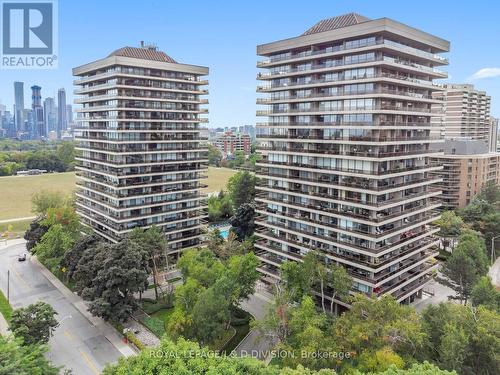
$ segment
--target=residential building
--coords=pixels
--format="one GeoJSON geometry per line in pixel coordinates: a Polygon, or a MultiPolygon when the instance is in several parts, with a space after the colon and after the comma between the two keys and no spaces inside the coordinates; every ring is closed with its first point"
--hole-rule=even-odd
{"type": "Polygon", "coordinates": [[[15,109],[14,114],[15,118],[16,130],[21,132],[25,131],[24,126],[24,120],[25,122],[24,113],[24,83],[16,81],[14,84],[15,109]]]}
{"type": "Polygon", "coordinates": [[[444,151],[444,155],[436,155],[431,158],[432,165],[443,166],[442,170],[437,172],[433,172],[434,176],[442,179],[438,186],[442,189],[442,201],[444,209],[450,209],[462,208],[469,204],[474,197],[478,194],[486,183],[492,181],[500,185],[500,153],[496,152],[489,152],[488,148],[482,140],[448,140],[441,146],[444,151]]]}
{"type": "Polygon", "coordinates": [[[489,142],[490,140],[489,149],[490,151],[494,152],[498,151],[498,126],[499,120],[498,118],[490,117],[490,131],[489,142]]]}
{"type": "MultiPolygon", "coordinates": [[[[472,84],[444,84],[445,91],[437,91],[433,94],[436,99],[441,99],[444,104],[445,116],[433,119],[435,126],[431,135],[438,136],[444,139],[464,139],[481,140],[489,145],[491,125],[490,120],[490,106],[491,98],[483,91],[476,90],[472,84]]],[[[435,105],[436,110],[441,110],[441,103],[435,105]]]]}
{"type": "Polygon", "coordinates": [[[222,154],[224,159],[235,154],[235,152],[240,151],[244,152],[245,155],[250,155],[251,149],[251,139],[249,134],[241,133],[236,133],[232,131],[227,131],[220,135],[216,137],[212,140],[213,146],[217,147],[222,154]]]}
{"type": "MultiPolygon", "coordinates": [[[[449,42],[427,33],[387,18],[372,20],[352,13],[320,21],[300,36],[257,46],[257,54],[266,58],[256,64],[262,69],[257,78],[265,83],[256,89],[267,96],[257,99],[257,103],[268,106],[256,114],[267,118],[266,122],[257,124],[258,151],[263,159],[258,164],[257,177],[262,181],[257,190],[257,254],[262,263],[259,268],[265,282],[271,283],[280,278],[279,267],[286,260],[300,261],[308,251],[317,250],[327,260],[344,266],[353,279],[353,291],[379,296],[390,293],[400,302],[412,302],[431,279],[437,242],[433,235],[439,230],[430,225],[439,217],[439,191],[435,186],[439,179],[430,177],[430,171],[441,169],[430,165],[430,156],[437,152],[429,149],[430,143],[441,142],[430,137],[431,119],[434,115],[431,105],[443,102],[432,97],[433,92],[443,90],[432,81],[448,75],[436,67],[447,65],[447,59],[439,54],[449,50],[449,42]]],[[[337,305],[346,306],[345,301],[334,300],[337,305]]]]}
{"type": "Polygon", "coordinates": [[[44,115],[42,104],[41,95],[41,87],[36,85],[31,87],[32,93],[32,101],[33,121],[33,125],[32,134],[33,138],[39,138],[47,136],[44,115]]]}
{"type": "Polygon", "coordinates": [[[111,241],[117,241],[136,227],[144,228],[155,225],[164,231],[171,252],[177,254],[183,249],[200,245],[204,220],[207,216],[205,197],[200,190],[206,186],[202,182],[208,167],[208,149],[200,145],[200,125],[208,120],[199,116],[209,112],[200,106],[209,102],[201,97],[209,93],[206,89],[208,68],[180,63],[153,47],[122,47],[102,59],[74,68],[72,73],[79,78],[75,81],[77,98],[74,104],[81,104],[83,108],[77,110],[77,127],[74,134],[78,142],[76,151],[78,186],[76,197],[77,211],[83,223],[111,241]]]}
{"type": "Polygon", "coordinates": [[[67,121],[66,102],[66,95],[65,90],[66,89],[62,88],[58,90],[58,96],[57,119],[57,126],[56,130],[58,139],[60,139],[62,135],[63,132],[67,130],[68,125],[67,121]]]}

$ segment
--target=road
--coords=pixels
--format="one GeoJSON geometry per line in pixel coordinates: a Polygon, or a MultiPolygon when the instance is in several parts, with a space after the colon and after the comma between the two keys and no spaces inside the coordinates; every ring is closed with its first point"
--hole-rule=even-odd
{"type": "Polygon", "coordinates": [[[28,260],[24,262],[18,262],[17,258],[18,254],[26,252],[24,243],[7,246],[0,249],[0,286],[3,292],[7,297],[7,270],[10,270],[10,302],[13,308],[17,308],[26,306],[37,301],[43,301],[48,303],[59,313],[56,317],[60,323],[50,340],[48,358],[57,366],[65,366],[65,368],[72,369],[75,375],[96,375],[100,373],[107,363],[116,362],[122,353],[108,340],[109,334],[105,334],[103,327],[92,322],[77,309],[74,304],[80,299],[76,296],[67,295],[57,288],[42,274],[42,267],[28,256],[28,260]]]}

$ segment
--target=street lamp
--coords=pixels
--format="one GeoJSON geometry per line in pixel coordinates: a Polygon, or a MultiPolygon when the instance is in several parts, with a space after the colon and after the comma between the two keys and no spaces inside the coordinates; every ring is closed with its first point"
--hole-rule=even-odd
{"type": "Polygon", "coordinates": [[[491,264],[495,263],[494,262],[494,252],[495,254],[494,247],[494,243],[495,239],[500,237],[500,235],[498,235],[491,238],[491,264]]]}

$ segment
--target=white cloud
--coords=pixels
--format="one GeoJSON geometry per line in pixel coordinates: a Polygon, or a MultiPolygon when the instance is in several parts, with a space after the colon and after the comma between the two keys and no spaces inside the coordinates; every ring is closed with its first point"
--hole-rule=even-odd
{"type": "Polygon", "coordinates": [[[500,67],[494,67],[492,68],[483,68],[474,73],[473,75],[468,78],[471,80],[475,80],[480,79],[491,78],[500,76],[500,67]]]}

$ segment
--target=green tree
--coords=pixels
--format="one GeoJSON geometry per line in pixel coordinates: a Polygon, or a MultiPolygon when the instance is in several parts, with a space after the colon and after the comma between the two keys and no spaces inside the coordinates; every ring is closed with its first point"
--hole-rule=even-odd
{"type": "Polygon", "coordinates": [[[207,248],[215,254],[217,254],[222,246],[224,242],[224,240],[219,229],[215,228],[209,232],[207,246],[207,248]]]}
{"type": "Polygon", "coordinates": [[[87,250],[79,261],[75,275],[76,288],[84,299],[90,301],[89,310],[93,315],[102,317],[106,320],[114,319],[120,321],[125,321],[137,307],[137,302],[134,297],[135,293],[143,292],[147,287],[147,280],[151,271],[149,267],[150,255],[144,248],[129,240],[125,239],[116,244],[100,244],[87,250]]]}
{"type": "Polygon", "coordinates": [[[243,171],[235,174],[230,178],[227,185],[228,189],[234,208],[236,209],[244,204],[253,202],[255,197],[255,187],[257,179],[254,175],[247,171],[243,171]]]}
{"type": "Polygon", "coordinates": [[[349,296],[349,291],[351,290],[353,282],[352,278],[349,275],[344,267],[332,263],[329,268],[327,275],[327,283],[331,288],[332,292],[330,298],[330,313],[334,314],[334,300],[337,298],[344,300],[349,296]]]}
{"type": "Polygon", "coordinates": [[[480,192],[477,196],[478,200],[483,200],[492,205],[496,205],[500,203],[500,186],[494,181],[488,181],[482,188],[480,192]]]}
{"type": "Polygon", "coordinates": [[[65,171],[70,171],[74,169],[75,154],[74,147],[74,143],[72,142],[61,142],[57,148],[56,154],[59,159],[61,160],[65,167],[65,171]]]}
{"type": "Polygon", "coordinates": [[[477,308],[448,302],[437,305],[430,305],[422,313],[422,328],[427,338],[422,353],[425,358],[450,367],[460,369],[459,373],[468,374],[476,374],[480,375],[495,374],[500,372],[500,361],[497,356],[500,351],[500,336],[498,332],[500,325],[500,315],[496,312],[481,306],[477,308]]]}
{"type": "Polygon", "coordinates": [[[230,196],[226,194],[222,190],[216,195],[212,194],[208,199],[208,207],[209,221],[214,223],[229,219],[233,214],[233,208],[230,196]]]}
{"type": "Polygon", "coordinates": [[[491,280],[488,276],[482,276],[472,289],[471,298],[473,305],[477,306],[482,305],[490,309],[495,311],[500,312],[500,292],[492,285],[491,280]]]}
{"type": "Polygon", "coordinates": [[[45,233],[48,231],[49,227],[44,224],[45,217],[39,216],[30,223],[30,226],[24,235],[24,239],[27,241],[26,246],[27,249],[30,253],[41,240],[45,233]]]}
{"type": "Polygon", "coordinates": [[[57,208],[65,206],[68,202],[68,198],[64,196],[64,194],[59,191],[43,190],[33,194],[31,201],[32,205],[32,211],[39,215],[45,215],[50,208],[57,208]]]}
{"type": "Polygon", "coordinates": [[[461,373],[463,369],[463,364],[465,360],[469,343],[469,340],[463,328],[457,327],[456,323],[447,322],[443,329],[443,335],[441,338],[441,344],[439,348],[441,366],[446,369],[450,370],[454,370],[461,373]]]}
{"type": "Polygon", "coordinates": [[[51,334],[59,324],[55,317],[57,313],[50,304],[40,301],[23,308],[17,309],[13,311],[9,324],[10,324],[10,329],[16,337],[22,338],[24,345],[43,344],[48,342],[51,334]]]}
{"type": "Polygon", "coordinates": [[[15,339],[12,337],[5,337],[0,334],[0,375],[56,375],[60,373],[60,369],[54,366],[46,359],[45,354],[48,350],[47,346],[43,345],[23,345],[22,339],[15,339]]]}
{"type": "Polygon", "coordinates": [[[209,165],[220,167],[220,165],[222,158],[222,154],[217,147],[214,146],[209,144],[208,147],[208,159],[209,165]]]}
{"type": "Polygon", "coordinates": [[[381,372],[375,372],[363,373],[357,370],[352,373],[352,375],[458,375],[455,371],[449,372],[451,371],[441,370],[436,366],[428,362],[424,362],[423,364],[417,363],[413,364],[409,369],[401,369],[394,365],[385,371],[381,372]]]}
{"type": "Polygon", "coordinates": [[[254,221],[255,215],[255,209],[253,204],[249,203],[245,203],[237,208],[230,222],[237,236],[239,241],[242,241],[253,234],[255,227],[254,221]]]}
{"type": "Polygon", "coordinates": [[[245,255],[232,256],[229,260],[227,266],[226,275],[229,279],[235,290],[232,294],[234,298],[231,302],[235,306],[255,292],[255,285],[260,276],[259,272],[256,269],[259,264],[258,258],[252,253],[249,253],[245,255]]]}
{"type": "Polygon", "coordinates": [[[440,235],[445,237],[450,236],[458,236],[461,232],[462,226],[463,228],[464,223],[461,217],[456,215],[455,211],[444,211],[441,215],[440,219],[434,223],[439,226],[440,230],[440,235]]]}
{"type": "Polygon", "coordinates": [[[359,358],[358,363],[356,368],[360,371],[364,372],[381,373],[388,370],[390,368],[402,369],[404,366],[404,360],[390,348],[386,347],[375,351],[366,351],[361,354],[359,358]]]}
{"type": "Polygon", "coordinates": [[[224,266],[209,249],[204,249],[200,250],[194,249],[189,249],[183,253],[177,264],[178,269],[181,271],[184,281],[190,277],[194,279],[205,288],[212,286],[215,282],[224,272],[224,266]]]}
{"type": "Polygon", "coordinates": [[[143,248],[149,255],[150,259],[150,263],[149,265],[153,272],[153,282],[156,300],[158,297],[158,287],[159,283],[158,274],[160,269],[168,263],[167,252],[167,241],[165,235],[159,227],[155,226],[152,226],[145,230],[141,228],[136,228],[129,234],[128,238],[138,246],[143,248]]]}
{"type": "Polygon", "coordinates": [[[36,253],[39,260],[43,263],[50,259],[58,259],[57,264],[58,266],[59,261],[74,244],[76,240],[75,235],[67,232],[61,224],[56,224],[50,226],[47,232],[43,236],[39,243],[33,248],[33,253],[36,253]]]}
{"type": "Polygon", "coordinates": [[[69,278],[73,278],[80,260],[87,249],[95,245],[102,240],[97,234],[82,236],[69,250],[65,252],[64,256],[61,262],[61,266],[65,268],[66,276],[69,278]]]}
{"type": "Polygon", "coordinates": [[[486,256],[484,240],[476,233],[472,231],[466,231],[459,238],[459,242],[457,247],[446,261],[441,271],[444,277],[439,279],[443,284],[448,286],[453,289],[457,294],[451,297],[457,299],[466,304],[469,298],[473,288],[481,276],[486,275],[488,270],[488,260],[486,256]]]}

